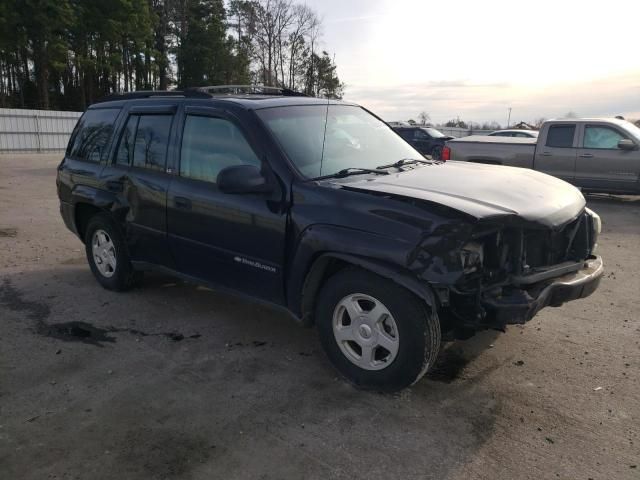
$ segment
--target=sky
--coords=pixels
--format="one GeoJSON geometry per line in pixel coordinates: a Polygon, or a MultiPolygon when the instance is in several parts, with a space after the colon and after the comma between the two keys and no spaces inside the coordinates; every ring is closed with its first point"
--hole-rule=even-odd
{"type": "Polygon", "coordinates": [[[570,111],[582,117],[623,115],[627,118],[640,118],[640,0],[445,0],[303,0],[319,14],[323,21],[323,47],[335,57],[339,76],[346,85],[345,99],[361,104],[388,121],[414,119],[425,110],[435,124],[457,117],[474,122],[496,121],[506,125],[509,107],[512,122],[561,117],[570,111]]]}

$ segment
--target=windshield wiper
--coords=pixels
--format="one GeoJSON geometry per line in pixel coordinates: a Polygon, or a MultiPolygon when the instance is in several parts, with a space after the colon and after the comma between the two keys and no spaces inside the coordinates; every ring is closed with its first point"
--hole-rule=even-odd
{"type": "Polygon", "coordinates": [[[367,173],[380,174],[387,175],[390,173],[388,172],[377,169],[373,169],[356,167],[349,167],[332,174],[312,178],[312,180],[321,180],[329,178],[340,178],[352,175],[367,173]]]}
{"type": "Polygon", "coordinates": [[[382,169],[395,167],[398,168],[405,165],[414,163],[418,163],[431,164],[435,163],[434,161],[417,159],[405,158],[394,163],[386,165],[384,165],[376,167],[378,169],[382,169]]]}

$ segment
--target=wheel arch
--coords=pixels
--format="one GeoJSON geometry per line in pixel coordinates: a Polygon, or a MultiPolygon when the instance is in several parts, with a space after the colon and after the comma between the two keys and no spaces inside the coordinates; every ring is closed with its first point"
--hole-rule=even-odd
{"type": "MultiPolygon", "coordinates": [[[[108,213],[113,214],[122,209],[117,207],[120,203],[115,194],[93,187],[85,185],[77,185],[72,192],[74,226],[79,237],[83,242],[88,223],[91,217],[99,213],[108,213]]],[[[114,220],[119,224],[117,220],[123,216],[114,215],[114,220]]]]}
{"type": "Polygon", "coordinates": [[[84,242],[87,225],[92,217],[97,214],[103,212],[103,210],[90,203],[84,202],[76,202],[74,210],[74,223],[76,231],[80,239],[84,242]]]}
{"type": "Polygon", "coordinates": [[[334,252],[328,252],[318,255],[307,272],[302,288],[300,298],[299,312],[302,323],[306,326],[311,326],[315,323],[314,314],[317,296],[324,283],[333,275],[344,268],[357,267],[394,282],[410,291],[425,303],[427,307],[437,311],[438,306],[436,298],[429,285],[421,282],[408,271],[379,260],[356,255],[334,252]]]}

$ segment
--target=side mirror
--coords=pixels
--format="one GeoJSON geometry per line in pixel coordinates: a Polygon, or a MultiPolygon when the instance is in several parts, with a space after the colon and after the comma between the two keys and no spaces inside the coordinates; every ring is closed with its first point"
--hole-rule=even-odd
{"type": "Polygon", "coordinates": [[[632,140],[628,139],[621,139],[618,143],[618,148],[622,150],[634,150],[638,147],[637,146],[632,140]]]}
{"type": "Polygon", "coordinates": [[[236,166],[227,167],[220,171],[217,178],[217,183],[218,189],[224,193],[235,194],[260,193],[268,193],[272,191],[272,185],[269,184],[258,167],[251,165],[238,165],[236,166]]]}

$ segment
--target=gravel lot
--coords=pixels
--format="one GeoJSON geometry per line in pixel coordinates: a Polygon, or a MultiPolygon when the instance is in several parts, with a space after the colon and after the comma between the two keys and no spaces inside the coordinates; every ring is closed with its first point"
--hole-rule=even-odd
{"type": "Polygon", "coordinates": [[[591,196],[588,204],[603,217],[604,229],[599,248],[606,262],[606,277],[593,297],[543,312],[524,327],[510,327],[506,333],[487,332],[468,341],[447,344],[436,371],[402,394],[388,395],[358,392],[338,378],[322,352],[315,330],[303,329],[284,314],[160,275],[148,275],[142,287],[121,295],[103,290],[91,276],[80,241],[66,230],[59,215],[54,178],[60,155],[3,155],[0,164],[0,477],[8,479],[253,479],[391,479],[640,479],[640,197],[591,196]]]}

